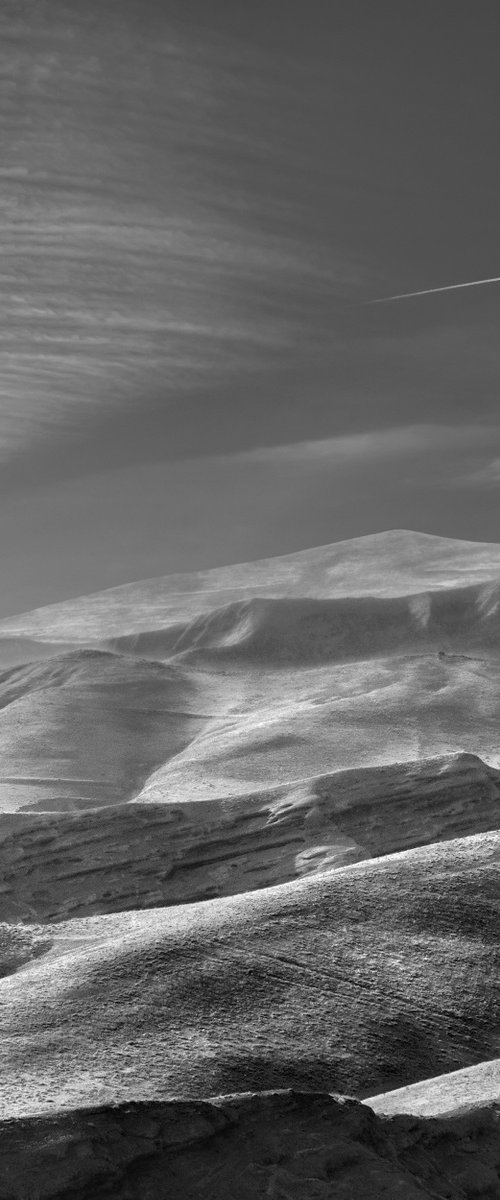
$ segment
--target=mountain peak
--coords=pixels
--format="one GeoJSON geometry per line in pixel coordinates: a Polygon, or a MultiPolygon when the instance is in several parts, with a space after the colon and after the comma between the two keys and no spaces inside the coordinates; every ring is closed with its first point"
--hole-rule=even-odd
{"type": "Polygon", "coordinates": [[[271,598],[301,597],[336,598],[355,596],[395,597],[444,588],[492,582],[500,576],[500,545],[461,541],[411,530],[393,529],[274,557],[181,574],[172,574],[133,583],[46,607],[0,622],[0,634],[4,637],[19,637],[70,642],[95,641],[170,627],[232,602],[260,596],[271,598]]]}

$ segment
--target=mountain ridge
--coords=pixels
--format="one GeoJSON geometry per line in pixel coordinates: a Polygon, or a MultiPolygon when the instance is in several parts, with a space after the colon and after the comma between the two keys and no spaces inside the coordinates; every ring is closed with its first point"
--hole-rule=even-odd
{"type": "Polygon", "coordinates": [[[327,589],[325,595],[367,595],[374,586],[389,595],[405,595],[412,580],[419,579],[418,567],[424,570],[424,584],[413,591],[425,590],[426,582],[434,582],[439,586],[457,582],[482,582],[500,577],[500,545],[493,543],[465,542],[417,532],[394,530],[310,548],[285,555],[199,571],[153,577],[12,616],[0,622],[0,637],[10,633],[64,637],[76,631],[79,638],[99,635],[99,620],[115,612],[114,630],[118,635],[128,631],[122,627],[128,621],[141,628],[153,612],[173,619],[189,606],[196,612],[203,610],[203,604],[194,600],[197,595],[203,595],[212,607],[212,598],[228,590],[242,593],[260,587],[285,589],[286,594],[305,594],[302,588],[306,579],[312,587],[327,589]],[[147,602],[149,617],[141,617],[141,609],[147,602]],[[310,573],[316,564],[316,582],[310,573]]]}

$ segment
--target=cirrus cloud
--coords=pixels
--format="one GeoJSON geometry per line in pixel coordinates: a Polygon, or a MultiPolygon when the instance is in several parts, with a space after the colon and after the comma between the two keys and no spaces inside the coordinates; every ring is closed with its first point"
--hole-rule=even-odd
{"type": "Polygon", "coordinates": [[[375,429],[347,435],[274,446],[259,447],[233,456],[243,462],[268,463],[325,467],[347,465],[365,461],[380,461],[402,457],[432,456],[438,453],[442,458],[448,453],[454,457],[461,452],[476,451],[495,442],[500,445],[500,427],[489,425],[452,425],[424,423],[384,429],[375,429]]]}
{"type": "Polygon", "coordinates": [[[474,471],[457,481],[459,485],[474,488],[491,488],[500,487],[500,456],[483,465],[474,471]]]}

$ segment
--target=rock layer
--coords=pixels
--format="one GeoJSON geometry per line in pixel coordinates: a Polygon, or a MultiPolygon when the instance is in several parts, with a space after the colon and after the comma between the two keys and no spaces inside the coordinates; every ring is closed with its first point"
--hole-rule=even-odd
{"type": "Polygon", "coordinates": [[[437,1195],[452,1200],[491,1200],[500,1187],[500,1146],[498,1138],[498,1118],[493,1111],[482,1111],[471,1117],[430,1122],[409,1118],[382,1119],[354,1100],[324,1094],[284,1091],[223,1097],[208,1101],[137,1104],[89,1109],[55,1117],[0,1123],[1,1200],[19,1200],[20,1196],[35,1195],[41,1200],[131,1200],[235,1200],[255,1200],[259,1196],[285,1196],[293,1200],[311,1200],[312,1195],[328,1200],[355,1200],[362,1195],[374,1200],[436,1200],[437,1195]]]}
{"type": "Polygon", "coordinates": [[[500,774],[473,756],[464,755],[436,760],[339,773],[232,800],[186,804],[134,803],[75,814],[0,814],[0,920],[55,921],[76,916],[183,903],[246,892],[396,851],[497,828],[500,798],[500,774]]]}

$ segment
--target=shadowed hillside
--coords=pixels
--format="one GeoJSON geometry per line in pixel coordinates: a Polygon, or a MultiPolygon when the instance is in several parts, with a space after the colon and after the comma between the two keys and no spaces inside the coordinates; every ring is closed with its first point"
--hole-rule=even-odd
{"type": "Polygon", "coordinates": [[[140,787],[151,771],[186,747],[191,738],[206,724],[207,717],[198,711],[196,690],[183,672],[162,664],[132,659],[97,651],[83,650],[11,669],[0,676],[0,809],[7,812],[22,808],[38,808],[50,811],[79,809],[126,800],[140,787]]]}
{"type": "MultiPolygon", "coordinates": [[[[402,654],[434,652],[462,653],[499,652],[500,634],[500,584],[466,587],[394,598],[350,597],[343,599],[264,599],[259,597],[235,603],[200,616],[180,631],[170,645],[166,641],[162,657],[189,652],[263,664],[278,663],[307,666],[402,654]]],[[[134,651],[142,652],[143,640],[151,645],[153,634],[143,634],[135,639],[134,651]]],[[[126,639],[121,639],[121,647],[126,649],[126,639]]]]}

